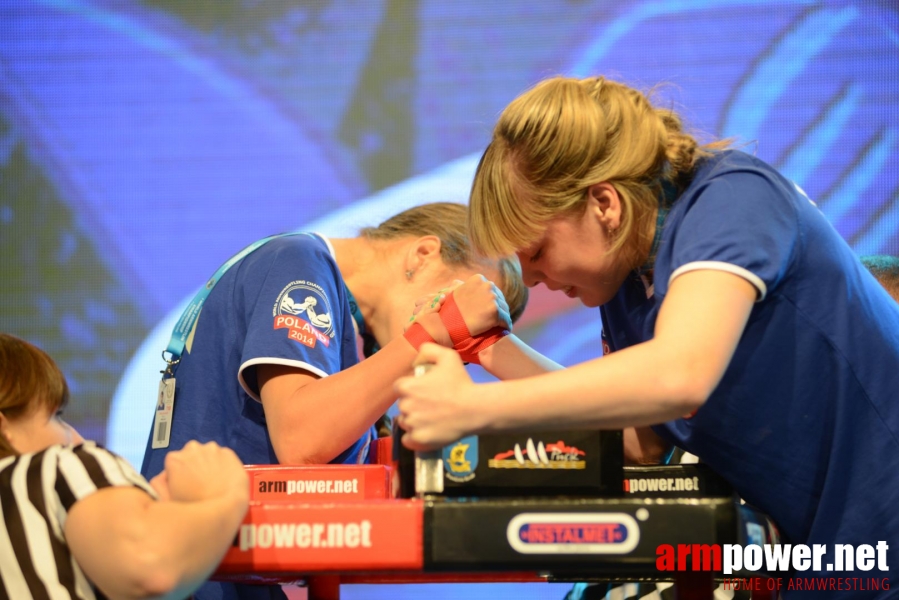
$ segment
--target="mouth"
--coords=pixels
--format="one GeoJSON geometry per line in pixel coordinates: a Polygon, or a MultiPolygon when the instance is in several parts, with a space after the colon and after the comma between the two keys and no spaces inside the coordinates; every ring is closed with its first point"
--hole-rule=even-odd
{"type": "Polygon", "coordinates": [[[577,295],[573,286],[566,286],[562,288],[563,293],[570,298],[575,298],[577,295]]]}

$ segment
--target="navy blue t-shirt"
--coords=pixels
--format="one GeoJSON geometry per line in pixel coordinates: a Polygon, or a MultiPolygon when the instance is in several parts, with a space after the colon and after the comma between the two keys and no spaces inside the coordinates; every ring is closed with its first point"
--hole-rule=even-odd
{"type": "MultiPolygon", "coordinates": [[[[601,308],[606,336],[611,351],[651,339],[658,312],[673,279],[696,268],[722,270],[742,276],[756,288],[759,296],[732,359],[719,385],[696,414],[654,427],[658,434],[696,455],[727,479],[744,499],[769,514],[792,543],[826,544],[832,560],[834,544],[874,545],[882,539],[890,545],[887,562],[892,573],[899,570],[899,307],[860,263],[847,244],[802,191],[763,162],[742,152],[728,151],[703,161],[691,185],[674,203],[664,223],[654,267],[652,296],[648,298],[638,277],[629,278],[614,299],[601,308]]],[[[887,572],[857,570],[852,573],[805,573],[801,575],[885,577],[887,572]]]]}
{"type": "MultiPolygon", "coordinates": [[[[240,260],[224,274],[206,300],[181,360],[175,370],[176,392],[169,448],[153,450],[150,438],[140,473],[149,479],[164,470],[165,454],[183,447],[189,440],[214,441],[235,451],[244,464],[277,464],[257,386],[256,367],[261,364],[289,365],[325,377],[359,363],[355,327],[343,280],[326,239],[309,233],[276,238],[240,260]]],[[[236,598],[239,587],[241,598],[283,597],[279,588],[208,583],[197,594],[197,598],[236,598]]],[[[366,461],[369,444],[376,434],[373,428],[336,458],[331,463],[360,463],[366,461]]]]}

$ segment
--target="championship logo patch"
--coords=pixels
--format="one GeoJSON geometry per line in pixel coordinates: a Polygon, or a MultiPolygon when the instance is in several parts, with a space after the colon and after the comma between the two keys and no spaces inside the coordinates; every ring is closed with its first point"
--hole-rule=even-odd
{"type": "Polygon", "coordinates": [[[488,468],[521,469],[584,469],[586,465],[586,452],[575,447],[566,445],[562,440],[546,444],[541,440],[535,444],[532,438],[528,438],[523,450],[518,442],[510,450],[496,454],[488,463],[488,468]]]}
{"type": "Polygon", "coordinates": [[[288,329],[288,337],[313,349],[318,341],[328,348],[334,335],[330,304],[321,286],[304,280],[290,282],[279,294],[273,307],[274,329],[288,329]]]}
{"type": "Polygon", "coordinates": [[[625,513],[523,513],[511,519],[507,528],[507,540],[512,548],[521,554],[628,554],[639,544],[640,533],[639,526],[634,518],[625,513]]]}

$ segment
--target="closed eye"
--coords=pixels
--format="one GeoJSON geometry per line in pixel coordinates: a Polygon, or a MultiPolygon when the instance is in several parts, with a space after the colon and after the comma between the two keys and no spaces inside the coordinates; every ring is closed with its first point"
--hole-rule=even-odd
{"type": "Polygon", "coordinates": [[[535,263],[539,260],[543,253],[543,249],[542,247],[536,251],[530,258],[529,260],[531,263],[535,263]]]}

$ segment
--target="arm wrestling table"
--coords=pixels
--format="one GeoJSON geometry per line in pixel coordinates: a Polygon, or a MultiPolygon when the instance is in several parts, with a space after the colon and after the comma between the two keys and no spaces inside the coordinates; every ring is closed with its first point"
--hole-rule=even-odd
{"type": "MultiPolygon", "coordinates": [[[[619,581],[674,581],[677,598],[712,599],[714,581],[724,575],[711,569],[660,571],[657,567],[659,545],[776,543],[776,529],[766,516],[740,503],[726,483],[702,465],[646,467],[621,467],[620,455],[603,465],[602,478],[607,489],[610,480],[618,488],[601,495],[570,494],[564,485],[526,495],[496,488],[447,487],[443,492],[406,497],[416,475],[391,448],[391,437],[379,440],[372,453],[376,465],[248,466],[252,491],[250,508],[233,543],[213,579],[265,584],[278,583],[306,584],[310,600],[338,600],[341,584],[384,583],[619,581]]],[[[535,446],[529,437],[525,451],[516,443],[514,449],[483,462],[524,471],[550,466],[550,444],[535,446]]],[[[726,577],[766,576],[756,572],[731,574],[726,577]]],[[[753,592],[753,598],[774,598],[770,592],[753,592]]],[[[447,448],[443,456],[452,458],[452,448],[447,448]]],[[[559,472],[579,470],[569,466],[559,472]]]]}

